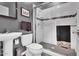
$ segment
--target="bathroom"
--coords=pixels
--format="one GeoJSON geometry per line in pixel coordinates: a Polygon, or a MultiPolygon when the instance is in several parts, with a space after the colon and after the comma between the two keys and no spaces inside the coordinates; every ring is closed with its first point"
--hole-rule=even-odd
{"type": "MultiPolygon", "coordinates": [[[[75,56],[79,55],[79,50],[77,44],[78,46],[78,40],[77,42],[78,38],[79,20],[78,21],[79,10],[77,9],[79,9],[78,5],[79,7],[79,2],[0,2],[0,7],[3,8],[3,6],[6,10],[6,13],[5,14],[0,12],[0,34],[1,32],[0,37],[0,44],[2,48],[0,49],[1,53],[0,52],[1,56],[75,56]],[[69,34],[69,40],[70,41],[66,42],[65,38],[61,40],[60,39],[58,44],[58,39],[57,34],[58,36],[57,27],[67,27],[68,25],[69,29],[69,31],[67,28],[67,30],[69,34]],[[30,51],[28,54],[27,50],[30,51]],[[13,6],[13,10],[12,8],[13,6]],[[64,41],[65,39],[65,43],[64,41]]],[[[2,9],[0,10],[1,12],[2,10],[2,9]]],[[[67,34],[66,35],[68,38],[67,34]]],[[[62,34],[61,36],[63,36],[62,34]]],[[[4,12],[4,9],[3,10],[4,12]]],[[[60,33],[59,34],[60,36],[60,33]]]]}

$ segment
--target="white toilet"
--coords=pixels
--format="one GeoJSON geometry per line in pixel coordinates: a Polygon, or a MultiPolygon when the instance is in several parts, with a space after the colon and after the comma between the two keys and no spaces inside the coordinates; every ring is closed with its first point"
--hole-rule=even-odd
{"type": "Polygon", "coordinates": [[[22,35],[21,39],[22,38],[21,40],[22,44],[22,45],[27,47],[26,54],[28,56],[41,56],[42,52],[43,46],[37,43],[32,43],[32,34],[28,34],[26,35],[22,35]]]}

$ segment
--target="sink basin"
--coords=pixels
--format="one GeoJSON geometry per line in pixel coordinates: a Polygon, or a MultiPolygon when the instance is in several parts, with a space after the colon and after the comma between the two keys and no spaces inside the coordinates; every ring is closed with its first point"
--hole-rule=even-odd
{"type": "Polygon", "coordinates": [[[10,33],[6,33],[2,34],[1,32],[0,36],[0,41],[3,41],[16,38],[22,35],[22,32],[14,32],[10,33]]]}

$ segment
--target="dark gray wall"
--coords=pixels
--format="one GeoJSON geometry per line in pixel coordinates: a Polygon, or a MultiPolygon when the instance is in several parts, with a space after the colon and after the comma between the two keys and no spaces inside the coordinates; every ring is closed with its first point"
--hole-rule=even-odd
{"type": "Polygon", "coordinates": [[[20,30],[20,23],[23,19],[24,20],[28,22],[31,22],[32,24],[33,18],[33,11],[32,4],[34,3],[28,2],[18,2],[17,5],[17,19],[15,19],[3,17],[0,16],[0,32],[2,32],[6,29],[9,31],[16,31],[20,30]],[[29,18],[22,16],[21,15],[21,7],[23,7],[28,10],[30,11],[30,17],[29,18]]]}
{"type": "MultiPolygon", "coordinates": [[[[22,21],[31,22],[31,26],[33,23],[33,2],[23,2],[25,3],[19,2],[18,5],[18,18],[19,20],[17,21],[21,22],[22,21]],[[30,17],[29,18],[21,15],[21,8],[25,8],[25,9],[30,11],[30,17]]],[[[19,25],[20,25],[20,24],[19,23],[19,25]]],[[[32,28],[33,28],[33,27],[32,26],[32,28]]],[[[24,32],[25,32],[25,31],[24,30],[24,32]]]]}

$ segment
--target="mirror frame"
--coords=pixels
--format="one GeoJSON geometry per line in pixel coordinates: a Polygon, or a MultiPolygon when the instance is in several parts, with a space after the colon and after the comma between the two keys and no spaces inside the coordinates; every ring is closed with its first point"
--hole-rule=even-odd
{"type": "Polygon", "coordinates": [[[17,2],[13,2],[15,3],[15,11],[16,9],[15,14],[16,14],[15,17],[10,16],[0,15],[0,17],[4,17],[8,18],[17,19],[17,2]]]}

